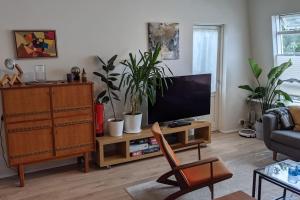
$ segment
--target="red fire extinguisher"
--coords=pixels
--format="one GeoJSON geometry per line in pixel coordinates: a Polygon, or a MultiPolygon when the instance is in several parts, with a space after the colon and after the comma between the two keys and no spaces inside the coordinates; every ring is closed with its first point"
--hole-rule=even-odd
{"type": "Polygon", "coordinates": [[[96,121],[96,136],[99,137],[103,136],[104,134],[104,105],[102,104],[95,104],[96,121]]]}

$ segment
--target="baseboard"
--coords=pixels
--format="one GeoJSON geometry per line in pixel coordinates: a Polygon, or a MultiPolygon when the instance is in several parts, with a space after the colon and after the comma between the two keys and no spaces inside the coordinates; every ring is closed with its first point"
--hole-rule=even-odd
{"type": "Polygon", "coordinates": [[[226,134],[233,133],[235,133],[239,131],[239,129],[235,129],[231,130],[220,130],[219,132],[226,134]]]}

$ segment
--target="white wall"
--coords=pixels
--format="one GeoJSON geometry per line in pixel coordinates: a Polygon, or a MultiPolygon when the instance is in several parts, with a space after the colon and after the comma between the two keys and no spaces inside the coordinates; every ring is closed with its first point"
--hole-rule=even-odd
{"type": "Polygon", "coordinates": [[[300,0],[248,0],[249,4],[249,15],[251,35],[251,48],[253,56],[256,59],[258,63],[265,67],[265,71],[269,71],[269,70],[274,64],[273,54],[272,33],[272,25],[271,16],[278,14],[284,14],[291,13],[300,12],[300,0]]]}
{"type": "MultiPolygon", "coordinates": [[[[180,22],[180,60],[166,62],[176,75],[186,75],[192,73],[192,28],[194,24],[225,24],[224,71],[225,76],[223,82],[224,89],[223,108],[220,112],[221,116],[220,130],[226,131],[237,129],[239,119],[243,118],[245,114],[244,102],[240,100],[245,97],[244,92],[238,90],[237,86],[248,79],[247,59],[250,55],[247,4],[246,0],[136,0],[61,0],[53,0],[49,1],[31,0],[22,1],[18,0],[0,0],[0,66],[6,57],[14,57],[14,45],[11,30],[18,29],[56,29],[59,58],[54,59],[20,60],[18,62],[25,72],[32,72],[35,64],[45,64],[47,68],[47,75],[49,79],[62,79],[72,66],[77,65],[85,67],[90,79],[93,79],[92,73],[96,68],[93,55],[99,55],[106,59],[117,53],[121,58],[125,58],[129,52],[135,52],[139,49],[143,50],[147,49],[147,22],[180,22]]],[[[1,157],[0,162],[0,177],[11,175],[12,171],[5,167],[1,157]]],[[[29,169],[33,170],[51,166],[48,164],[43,164],[29,169]]],[[[119,106],[119,114],[124,110],[119,106]]],[[[60,165],[66,162],[59,162],[60,165]]]]}

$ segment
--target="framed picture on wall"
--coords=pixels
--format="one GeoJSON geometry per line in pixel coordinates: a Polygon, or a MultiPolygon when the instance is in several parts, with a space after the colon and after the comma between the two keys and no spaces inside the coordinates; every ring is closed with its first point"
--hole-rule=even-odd
{"type": "Polygon", "coordinates": [[[161,56],[163,60],[175,60],[179,59],[179,24],[177,23],[148,23],[148,35],[149,49],[154,50],[156,45],[159,44],[161,45],[161,56]]]}
{"type": "Polygon", "coordinates": [[[53,58],[58,57],[57,48],[56,35],[56,31],[54,30],[14,30],[13,32],[14,34],[16,50],[16,57],[19,58],[53,58]]]}

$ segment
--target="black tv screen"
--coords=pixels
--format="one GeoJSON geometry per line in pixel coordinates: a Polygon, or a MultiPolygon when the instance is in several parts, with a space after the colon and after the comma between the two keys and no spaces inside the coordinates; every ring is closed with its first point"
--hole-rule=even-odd
{"type": "Polygon", "coordinates": [[[168,90],[164,90],[163,96],[161,95],[161,91],[159,90],[156,91],[156,102],[153,106],[148,102],[148,123],[152,124],[155,122],[167,122],[182,119],[206,115],[210,114],[211,90],[211,74],[202,74],[198,75],[180,76],[169,78],[173,81],[169,82],[168,90]]]}

